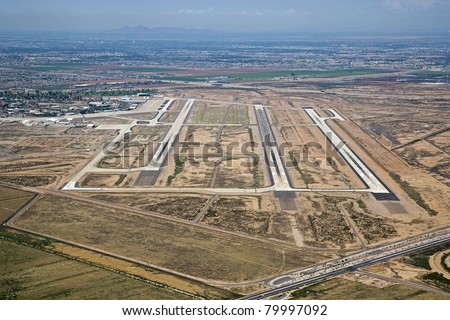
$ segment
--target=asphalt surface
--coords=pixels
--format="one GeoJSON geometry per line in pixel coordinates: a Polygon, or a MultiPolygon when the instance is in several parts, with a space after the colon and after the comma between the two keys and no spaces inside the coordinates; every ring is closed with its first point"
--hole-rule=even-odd
{"type": "Polygon", "coordinates": [[[275,278],[267,283],[274,288],[242,298],[244,300],[254,300],[263,299],[297,289],[301,287],[323,281],[354,270],[363,267],[391,259],[396,257],[436,246],[445,243],[450,242],[450,228],[430,232],[419,236],[406,239],[393,243],[375,248],[367,249],[344,258],[339,259],[303,269],[298,270],[282,276],[275,278]]]}

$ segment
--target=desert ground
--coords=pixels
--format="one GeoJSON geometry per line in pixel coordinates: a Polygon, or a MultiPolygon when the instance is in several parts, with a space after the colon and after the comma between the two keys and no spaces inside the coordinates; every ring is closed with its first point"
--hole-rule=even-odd
{"type": "MultiPolygon", "coordinates": [[[[100,114],[91,120],[98,127],[89,129],[73,125],[26,125],[19,121],[0,124],[0,220],[5,221],[17,214],[5,228],[55,241],[52,251],[21,247],[13,241],[14,261],[28,261],[33,265],[48,260],[34,277],[67,266],[67,274],[58,274],[57,283],[67,276],[67,287],[78,277],[85,282],[89,273],[108,278],[107,271],[56,255],[55,250],[69,257],[105,254],[117,264],[135,263],[167,274],[167,278],[159,279],[157,273],[140,275],[153,283],[146,289],[139,287],[146,281],[125,280],[133,294],[125,297],[114,291],[117,286],[115,276],[103,285],[104,295],[93,295],[90,284],[86,291],[78,292],[76,288],[66,293],[48,291],[48,297],[141,298],[157,283],[170,283],[148,296],[162,298],[205,297],[209,285],[214,287],[212,297],[227,298],[260,290],[268,278],[343,255],[450,225],[449,91],[447,87],[414,83],[380,82],[364,77],[335,80],[255,80],[231,84],[220,88],[187,84],[162,87],[160,93],[165,98],[153,98],[152,107],[126,115],[100,114]],[[378,199],[306,112],[304,108],[313,108],[396,199],[378,199]],[[254,105],[263,105],[276,145],[277,158],[271,158],[254,105]],[[170,148],[160,168],[155,165],[159,152],[170,148]],[[277,184],[277,171],[286,174],[289,186],[277,184]],[[22,212],[18,211],[36,195],[42,195],[22,212]],[[156,110],[169,99],[174,101],[167,110],[156,110]],[[180,129],[172,137],[170,129],[178,125],[180,129]],[[188,111],[188,99],[196,99],[188,111]],[[275,170],[272,160],[280,159],[275,170]],[[288,200],[279,194],[289,193],[288,200]],[[72,272],[81,267],[80,275],[72,272]]],[[[342,292],[366,292],[371,298],[449,299],[445,295],[412,287],[403,282],[382,289],[362,275],[336,279],[293,294],[297,298],[342,298],[342,292]]],[[[22,268],[9,271],[2,281],[22,278],[29,270],[22,268]]],[[[34,298],[31,288],[16,291],[17,297],[34,298]]],[[[1,237],[1,246],[6,247],[11,238],[1,237]]],[[[131,267],[127,264],[119,269],[128,275],[131,267]]],[[[391,264],[395,266],[404,262],[395,260],[391,264]]]]}

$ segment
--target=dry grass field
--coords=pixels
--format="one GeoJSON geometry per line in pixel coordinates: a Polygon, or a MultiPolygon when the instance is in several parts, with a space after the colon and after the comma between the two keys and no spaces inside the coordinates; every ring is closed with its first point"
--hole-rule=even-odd
{"type": "Polygon", "coordinates": [[[81,166],[92,157],[94,150],[101,148],[105,142],[112,138],[113,130],[96,130],[62,126],[45,126],[41,125],[27,126],[20,124],[1,124],[0,129],[0,153],[2,157],[0,161],[0,181],[33,187],[44,186],[54,187],[72,172],[81,166]]]}
{"type": "Polygon", "coordinates": [[[284,246],[183,224],[148,216],[129,213],[123,210],[117,210],[69,199],[47,196],[25,213],[15,222],[17,226],[91,247],[108,251],[199,278],[214,282],[238,282],[262,279],[276,274],[331,258],[330,255],[304,249],[292,249],[284,246]]]}
{"type": "Polygon", "coordinates": [[[299,210],[294,213],[299,228],[307,245],[322,247],[329,247],[354,248],[365,243],[367,245],[398,239],[413,234],[420,233],[429,228],[430,223],[427,212],[421,211],[419,207],[407,202],[391,202],[377,201],[370,195],[361,195],[345,193],[336,193],[332,195],[313,194],[300,194],[297,199],[299,210]],[[361,238],[364,243],[359,243],[361,238]]]}
{"type": "Polygon", "coordinates": [[[256,132],[256,128],[244,126],[240,127],[222,126],[190,126],[183,128],[180,134],[180,142],[169,159],[168,166],[161,174],[157,185],[161,187],[169,186],[178,187],[187,187],[246,188],[263,187],[269,185],[269,179],[266,175],[262,158],[262,151],[257,142],[259,138],[256,132]]]}
{"type": "Polygon", "coordinates": [[[21,207],[33,198],[34,194],[24,191],[16,189],[0,186],[0,225],[6,220],[13,214],[21,207]]]}
{"type": "Polygon", "coordinates": [[[3,298],[32,299],[39,299],[41,294],[48,299],[197,299],[201,298],[212,299],[224,299],[235,298],[236,294],[224,289],[213,287],[197,281],[192,280],[103,254],[95,252],[9,228],[0,227],[0,246],[3,260],[1,282],[4,286],[0,287],[0,294],[3,298]],[[45,277],[46,271],[51,273],[52,281],[39,281],[39,277],[45,277]],[[90,284],[87,279],[99,277],[90,284]],[[31,280],[31,284],[26,284],[26,280],[31,280]],[[122,293],[120,287],[127,289],[122,293]],[[21,263],[25,265],[16,266],[21,263]]]}
{"type": "Polygon", "coordinates": [[[73,299],[128,299],[132,300],[149,299],[192,299],[192,296],[186,295],[168,288],[161,287],[123,275],[84,263],[69,259],[53,254],[0,239],[0,259],[1,263],[0,270],[0,299],[43,299],[50,300],[73,299]]]}

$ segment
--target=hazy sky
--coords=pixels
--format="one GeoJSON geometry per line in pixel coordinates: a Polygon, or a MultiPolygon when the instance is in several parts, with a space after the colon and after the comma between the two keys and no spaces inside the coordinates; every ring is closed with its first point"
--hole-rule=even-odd
{"type": "Polygon", "coordinates": [[[279,0],[275,1],[261,0],[140,0],[0,0],[0,30],[75,31],[104,31],[128,25],[132,26],[141,25],[149,27],[175,27],[209,29],[223,31],[276,32],[283,31],[303,33],[316,32],[354,32],[358,33],[371,32],[448,32],[450,28],[450,0],[279,0]]]}

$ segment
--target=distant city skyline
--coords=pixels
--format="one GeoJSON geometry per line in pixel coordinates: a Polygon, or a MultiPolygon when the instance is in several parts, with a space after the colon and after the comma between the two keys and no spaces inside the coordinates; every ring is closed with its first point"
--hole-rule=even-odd
{"type": "Polygon", "coordinates": [[[133,26],[142,25],[149,28],[166,27],[188,28],[235,32],[262,32],[316,33],[329,32],[375,33],[413,33],[446,32],[450,31],[450,0],[303,0],[283,0],[279,1],[257,0],[237,1],[195,0],[189,1],[175,0],[162,2],[158,1],[132,0],[127,1],[111,0],[106,1],[84,0],[73,1],[63,0],[1,0],[0,5],[2,16],[0,20],[0,31],[87,31],[100,32],[118,28],[128,25],[133,26]]]}

